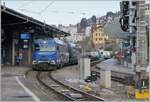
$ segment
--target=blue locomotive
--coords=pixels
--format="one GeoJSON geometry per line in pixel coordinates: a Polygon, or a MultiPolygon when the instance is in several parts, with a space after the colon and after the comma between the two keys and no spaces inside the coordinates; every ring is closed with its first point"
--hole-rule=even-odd
{"type": "Polygon", "coordinates": [[[55,67],[48,67],[51,66],[57,66],[54,68],[59,68],[61,67],[65,64],[69,62],[69,56],[68,47],[67,43],[64,42],[60,40],[56,39],[38,39],[34,41],[34,51],[32,57],[32,68],[34,69],[41,70],[39,69],[44,70],[46,70],[50,68],[50,69],[55,67]]]}

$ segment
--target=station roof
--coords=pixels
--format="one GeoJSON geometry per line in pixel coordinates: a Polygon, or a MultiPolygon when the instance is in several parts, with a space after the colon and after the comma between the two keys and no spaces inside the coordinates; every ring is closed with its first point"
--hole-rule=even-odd
{"type": "Polygon", "coordinates": [[[25,21],[21,23],[28,23],[41,27],[45,27],[45,28],[49,30],[47,31],[52,31],[56,33],[58,37],[59,36],[69,36],[70,34],[61,30],[59,30],[59,29],[44,23],[45,22],[42,22],[33,18],[18,12],[14,10],[9,8],[2,5],[1,6],[2,21],[2,26],[5,25],[9,25],[9,22],[11,26],[11,23],[13,24],[15,24],[15,23],[10,22],[10,20],[14,22],[19,20],[22,21],[20,20],[25,21]]]}

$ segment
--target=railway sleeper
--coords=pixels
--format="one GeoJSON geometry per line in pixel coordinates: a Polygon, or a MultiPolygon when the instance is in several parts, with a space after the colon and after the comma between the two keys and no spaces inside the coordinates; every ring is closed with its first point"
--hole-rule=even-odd
{"type": "Polygon", "coordinates": [[[63,93],[69,93],[70,91],[71,90],[63,89],[60,91],[63,93]]]}
{"type": "Polygon", "coordinates": [[[51,85],[49,86],[51,87],[61,87],[61,85],[53,84],[51,85]]]}
{"type": "Polygon", "coordinates": [[[73,98],[78,99],[83,99],[83,98],[82,94],[76,93],[69,93],[67,94],[73,98]]]}

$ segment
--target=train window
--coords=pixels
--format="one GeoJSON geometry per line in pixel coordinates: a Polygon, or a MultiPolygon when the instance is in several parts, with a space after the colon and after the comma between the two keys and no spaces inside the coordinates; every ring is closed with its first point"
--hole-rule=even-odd
{"type": "Polygon", "coordinates": [[[55,45],[47,44],[41,44],[40,47],[40,51],[55,51],[56,50],[55,45]]]}

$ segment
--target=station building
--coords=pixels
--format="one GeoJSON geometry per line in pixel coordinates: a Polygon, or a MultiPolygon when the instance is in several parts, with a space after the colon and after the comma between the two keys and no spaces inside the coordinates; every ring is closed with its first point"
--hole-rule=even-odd
{"type": "Polygon", "coordinates": [[[25,15],[13,10],[2,5],[1,6],[1,19],[2,23],[1,31],[2,29],[1,38],[1,64],[4,65],[15,65],[16,63],[16,58],[17,56],[21,56],[22,61],[21,59],[20,65],[29,65],[32,63],[32,59],[33,43],[34,39],[39,38],[45,38],[64,37],[70,35],[70,34],[60,30],[56,28],[44,23],[37,20],[31,17],[25,15]]]}

